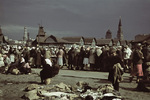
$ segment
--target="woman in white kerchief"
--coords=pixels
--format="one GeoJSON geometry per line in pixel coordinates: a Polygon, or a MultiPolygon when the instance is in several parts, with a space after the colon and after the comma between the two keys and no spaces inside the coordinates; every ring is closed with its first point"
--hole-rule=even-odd
{"type": "Polygon", "coordinates": [[[99,48],[96,49],[95,60],[95,66],[94,70],[101,70],[102,62],[102,58],[101,53],[102,55],[102,50],[99,48]]]}
{"type": "Polygon", "coordinates": [[[90,51],[89,59],[90,67],[91,70],[94,70],[95,64],[95,48],[91,48],[90,51]]]}
{"type": "Polygon", "coordinates": [[[44,82],[46,85],[46,80],[53,77],[57,74],[58,74],[59,70],[59,67],[53,66],[53,65],[50,59],[45,59],[44,61],[43,68],[40,72],[41,83],[43,84],[44,82]]]}
{"type": "Polygon", "coordinates": [[[29,63],[26,63],[24,58],[22,56],[21,59],[18,65],[18,67],[19,71],[23,74],[30,74],[31,72],[31,66],[30,68],[29,63]]]}

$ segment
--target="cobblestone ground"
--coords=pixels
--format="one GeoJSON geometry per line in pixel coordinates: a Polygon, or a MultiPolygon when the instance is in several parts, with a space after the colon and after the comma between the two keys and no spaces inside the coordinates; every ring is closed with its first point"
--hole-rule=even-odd
{"type": "MultiPolygon", "coordinates": [[[[23,96],[25,87],[30,84],[34,83],[35,84],[40,84],[40,80],[39,73],[41,69],[32,69],[32,73],[29,75],[14,75],[10,74],[6,75],[4,74],[0,74],[0,100],[24,100],[20,98],[23,96]]],[[[96,87],[102,84],[109,84],[111,83],[107,81],[108,73],[109,72],[101,72],[83,71],[78,71],[62,69],[63,70],[60,70],[59,74],[53,78],[51,83],[50,85],[58,84],[58,83],[62,82],[66,84],[74,86],[78,81],[83,81],[88,82],[90,86],[95,87],[96,87]]],[[[126,72],[123,76],[124,80],[120,83],[120,92],[123,98],[124,96],[125,100],[149,100],[150,96],[150,92],[144,92],[138,91],[136,90],[137,84],[134,80],[131,84],[129,81],[129,74],[127,73],[126,72]]],[[[43,86],[45,86],[44,84],[43,86]]]]}

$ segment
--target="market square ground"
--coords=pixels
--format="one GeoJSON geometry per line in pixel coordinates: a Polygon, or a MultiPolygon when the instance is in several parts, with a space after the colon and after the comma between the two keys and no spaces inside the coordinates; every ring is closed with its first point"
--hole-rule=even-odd
{"type": "MultiPolygon", "coordinates": [[[[24,94],[24,91],[23,91],[27,85],[32,84],[40,84],[40,80],[39,73],[41,69],[32,69],[32,73],[29,75],[24,75],[26,74],[21,75],[17,75],[7,74],[9,75],[4,74],[0,74],[0,100],[24,100],[21,98],[24,94]]],[[[62,69],[64,70],[60,70],[59,74],[54,77],[50,85],[58,84],[62,82],[69,85],[74,85],[79,81],[83,81],[88,82],[91,87],[95,87],[100,85],[101,84],[109,84],[111,83],[107,81],[108,73],[109,72],[102,72],[84,71],[68,70],[62,69]]],[[[123,76],[124,80],[120,83],[120,92],[122,97],[126,99],[124,100],[149,100],[150,96],[150,92],[147,92],[137,91],[136,86],[137,88],[137,84],[134,80],[131,84],[129,81],[129,73],[125,73],[123,76]]],[[[45,86],[47,85],[43,85],[41,86],[45,86]]]]}

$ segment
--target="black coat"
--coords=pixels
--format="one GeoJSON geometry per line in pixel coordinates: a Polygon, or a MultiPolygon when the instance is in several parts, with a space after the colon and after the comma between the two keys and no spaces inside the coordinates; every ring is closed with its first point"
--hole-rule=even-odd
{"type": "Polygon", "coordinates": [[[57,66],[51,66],[47,64],[46,63],[43,67],[43,68],[40,73],[40,75],[41,79],[45,80],[45,79],[54,77],[54,76],[58,74],[59,71],[59,67],[57,66]]]}
{"type": "Polygon", "coordinates": [[[108,64],[109,69],[109,73],[108,80],[112,82],[113,80],[114,75],[114,71],[113,66],[118,63],[120,63],[121,66],[123,66],[123,63],[119,56],[110,56],[108,60],[108,62],[109,66],[108,64]]]}

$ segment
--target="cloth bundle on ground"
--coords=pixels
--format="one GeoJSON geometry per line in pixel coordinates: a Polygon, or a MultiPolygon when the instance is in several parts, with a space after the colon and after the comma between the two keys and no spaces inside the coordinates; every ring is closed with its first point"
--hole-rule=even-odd
{"type": "Polygon", "coordinates": [[[53,77],[59,73],[59,69],[58,65],[54,65],[53,67],[51,60],[49,59],[45,59],[44,65],[42,70],[40,72],[41,82],[44,83],[42,82],[48,78],[52,78],[53,77]]]}
{"type": "Polygon", "coordinates": [[[50,86],[43,86],[35,84],[32,84],[25,88],[25,91],[27,91],[22,97],[23,99],[28,100],[124,100],[124,98],[122,98],[120,93],[118,91],[114,90],[112,85],[108,84],[96,87],[93,87],[89,89],[83,93],[81,93],[83,92],[78,90],[81,88],[81,87],[86,89],[85,84],[90,84],[83,81],[80,81],[73,86],[69,85],[66,84],[62,82],[49,87],[50,86]],[[83,83],[84,85],[82,85],[83,83]]]}

